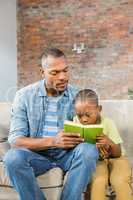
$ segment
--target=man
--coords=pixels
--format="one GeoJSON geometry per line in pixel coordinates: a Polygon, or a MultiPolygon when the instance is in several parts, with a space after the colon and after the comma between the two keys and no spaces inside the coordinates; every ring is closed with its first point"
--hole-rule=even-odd
{"type": "Polygon", "coordinates": [[[62,200],[81,200],[81,195],[91,178],[92,173],[95,169],[96,161],[98,158],[98,153],[95,145],[88,144],[84,143],[82,138],[78,135],[63,132],[63,128],[64,120],[67,119],[72,120],[73,116],[73,99],[76,93],[74,89],[68,84],[69,74],[69,69],[66,58],[63,52],[58,49],[49,49],[42,57],[42,66],[41,71],[43,80],[24,88],[17,92],[14,102],[12,110],[11,126],[10,128],[9,141],[12,147],[7,153],[4,160],[6,168],[12,183],[19,195],[21,200],[44,200],[46,199],[39,187],[35,177],[44,173],[48,170],[54,167],[60,167],[64,172],[68,172],[67,179],[60,198],[62,200]]]}

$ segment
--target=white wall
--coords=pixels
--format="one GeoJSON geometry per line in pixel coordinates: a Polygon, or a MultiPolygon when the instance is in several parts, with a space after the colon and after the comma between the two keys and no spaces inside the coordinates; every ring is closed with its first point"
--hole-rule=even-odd
{"type": "Polygon", "coordinates": [[[14,95],[16,86],[17,84],[17,49],[16,45],[17,41],[16,32],[16,0],[0,0],[0,101],[6,101],[10,100],[11,101],[14,95]]]}

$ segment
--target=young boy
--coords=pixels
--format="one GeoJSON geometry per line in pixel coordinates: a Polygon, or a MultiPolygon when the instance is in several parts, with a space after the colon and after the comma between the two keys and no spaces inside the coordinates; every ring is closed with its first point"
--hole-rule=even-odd
{"type": "Polygon", "coordinates": [[[97,137],[96,141],[96,145],[99,150],[100,156],[103,158],[99,160],[97,164],[96,171],[92,179],[91,190],[91,200],[106,200],[106,189],[109,180],[116,194],[116,200],[133,200],[130,184],[131,170],[127,159],[123,155],[123,149],[121,148],[122,140],[114,123],[111,119],[104,117],[101,114],[102,106],[98,104],[98,98],[97,94],[93,91],[89,89],[83,89],[77,94],[74,102],[75,106],[76,118],[75,116],[74,121],[85,125],[92,124],[103,124],[103,134],[97,137]],[[108,167],[110,164],[110,171],[108,167]]]}

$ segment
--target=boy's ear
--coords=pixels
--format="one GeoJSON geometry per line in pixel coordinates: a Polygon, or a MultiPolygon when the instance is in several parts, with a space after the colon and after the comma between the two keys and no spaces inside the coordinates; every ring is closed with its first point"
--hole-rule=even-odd
{"type": "Polygon", "coordinates": [[[98,107],[100,113],[102,110],[102,105],[100,105],[98,107]]]}

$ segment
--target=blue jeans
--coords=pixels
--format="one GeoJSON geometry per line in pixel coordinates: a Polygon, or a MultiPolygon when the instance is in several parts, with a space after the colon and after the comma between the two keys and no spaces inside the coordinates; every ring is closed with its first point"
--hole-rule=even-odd
{"type": "Polygon", "coordinates": [[[38,152],[34,152],[24,148],[14,149],[10,149],[5,156],[4,161],[6,168],[7,172],[14,187],[19,194],[21,200],[47,200],[43,193],[40,189],[38,184],[35,177],[44,173],[48,170],[54,167],[60,167],[64,172],[68,172],[68,176],[61,195],[60,200],[81,200],[81,195],[85,190],[88,184],[91,180],[92,175],[95,170],[96,166],[96,162],[98,158],[98,152],[94,144],[82,143],[72,149],[68,150],[53,148],[43,151],[38,152]]]}

